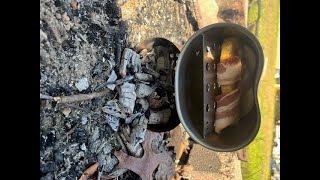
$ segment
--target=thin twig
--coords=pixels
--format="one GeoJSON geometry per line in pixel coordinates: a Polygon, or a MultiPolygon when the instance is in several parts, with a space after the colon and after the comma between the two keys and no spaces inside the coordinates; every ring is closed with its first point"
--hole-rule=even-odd
{"type": "Polygon", "coordinates": [[[68,136],[74,132],[78,125],[77,123],[76,125],[67,132],[62,138],[62,140],[63,140],[68,137],[68,136]]]}
{"type": "Polygon", "coordinates": [[[112,99],[113,100],[117,97],[118,93],[118,90],[115,95],[112,99]]]}
{"type": "Polygon", "coordinates": [[[117,86],[123,84],[125,82],[131,81],[133,78],[133,76],[127,76],[121,79],[115,80],[117,81],[112,81],[103,83],[96,87],[95,90],[97,90],[103,87],[106,87],[107,85],[114,84],[117,86]]]}
{"type": "Polygon", "coordinates": [[[81,110],[87,112],[85,113],[89,113],[89,111],[85,109],[75,105],[66,103],[63,103],[60,105],[73,108],[81,110]]]}
{"type": "Polygon", "coordinates": [[[87,94],[82,94],[67,96],[63,96],[53,97],[46,95],[44,95],[40,93],[40,99],[52,100],[57,102],[58,103],[69,103],[83,101],[94,99],[94,98],[106,96],[109,92],[109,90],[103,90],[105,91],[91,93],[87,94]]]}

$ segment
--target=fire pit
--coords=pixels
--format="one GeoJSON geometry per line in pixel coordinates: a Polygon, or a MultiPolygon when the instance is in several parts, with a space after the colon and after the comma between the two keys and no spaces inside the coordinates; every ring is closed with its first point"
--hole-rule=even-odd
{"type": "Polygon", "coordinates": [[[148,129],[152,131],[158,132],[162,132],[169,131],[173,129],[178,126],[180,122],[178,116],[175,105],[174,83],[174,79],[176,62],[178,58],[180,51],[173,43],[166,39],[162,38],[152,38],[144,41],[140,43],[135,47],[135,51],[142,56],[142,70],[147,73],[153,74],[154,78],[158,79],[154,86],[155,90],[149,95],[147,99],[150,107],[146,113],[146,116],[149,120],[148,129]],[[152,66],[156,66],[155,72],[150,72],[152,66]]]}

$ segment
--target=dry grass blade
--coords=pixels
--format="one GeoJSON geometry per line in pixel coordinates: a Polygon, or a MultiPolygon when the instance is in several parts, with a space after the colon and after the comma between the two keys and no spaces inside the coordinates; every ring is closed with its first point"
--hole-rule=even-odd
{"type": "Polygon", "coordinates": [[[94,174],[97,169],[99,165],[99,164],[97,161],[96,163],[89,167],[81,176],[79,180],[88,180],[88,178],[94,174]]]}

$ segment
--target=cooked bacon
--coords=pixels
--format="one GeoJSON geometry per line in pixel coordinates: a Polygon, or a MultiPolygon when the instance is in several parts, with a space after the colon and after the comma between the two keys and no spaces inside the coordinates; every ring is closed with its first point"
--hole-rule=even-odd
{"type": "Polygon", "coordinates": [[[237,56],[236,56],[231,59],[222,63],[223,62],[218,63],[217,68],[217,81],[219,85],[228,85],[233,84],[237,82],[241,79],[241,61],[239,57],[237,56]]]}
{"type": "Polygon", "coordinates": [[[225,95],[221,95],[216,97],[217,105],[217,107],[215,115],[215,132],[219,134],[223,129],[237,122],[239,118],[239,107],[240,93],[240,89],[238,88],[233,91],[225,95]]]}

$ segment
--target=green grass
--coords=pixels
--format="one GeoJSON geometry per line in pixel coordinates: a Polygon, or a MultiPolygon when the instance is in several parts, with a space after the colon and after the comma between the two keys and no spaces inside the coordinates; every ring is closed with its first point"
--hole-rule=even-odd
{"type": "Polygon", "coordinates": [[[248,13],[248,24],[250,24],[254,22],[255,22],[258,17],[258,5],[257,3],[253,5],[249,8],[248,13]]]}
{"type": "MultiPolygon", "coordinates": [[[[261,14],[259,27],[258,38],[263,48],[266,62],[265,65],[266,70],[262,79],[261,78],[258,96],[262,119],[261,122],[261,126],[257,136],[253,142],[247,147],[247,156],[248,162],[244,162],[241,164],[242,170],[242,175],[244,180],[266,180],[270,179],[270,163],[273,141],[274,116],[275,108],[275,91],[274,87],[275,81],[274,77],[275,73],[277,59],[279,58],[279,36],[280,24],[279,26],[280,18],[280,0],[261,0],[261,14]]],[[[250,6],[248,13],[248,20],[249,24],[257,18],[257,6],[250,6]]]]}

